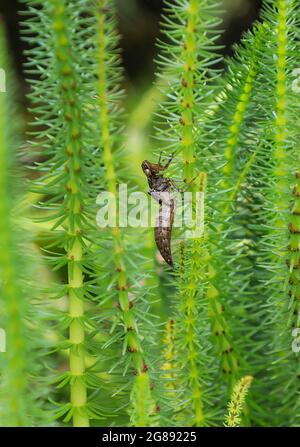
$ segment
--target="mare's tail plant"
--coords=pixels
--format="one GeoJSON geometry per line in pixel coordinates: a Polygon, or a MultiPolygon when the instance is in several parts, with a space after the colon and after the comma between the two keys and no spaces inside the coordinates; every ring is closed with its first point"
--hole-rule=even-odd
{"type": "Polygon", "coordinates": [[[228,383],[228,398],[234,385],[242,375],[255,374],[258,370],[257,361],[262,353],[262,336],[255,331],[255,324],[264,322],[264,314],[261,308],[262,298],[255,288],[256,281],[253,269],[257,262],[253,247],[260,231],[255,227],[254,216],[260,200],[259,192],[254,196],[253,182],[255,183],[256,156],[262,145],[260,139],[263,131],[249,118],[254,112],[252,101],[255,94],[255,85],[258,75],[258,61],[263,49],[263,39],[267,34],[268,28],[264,25],[260,25],[244,37],[232,60],[228,63],[228,71],[222,83],[224,87],[222,98],[214,114],[207,113],[203,121],[202,137],[199,142],[198,155],[210,179],[207,189],[208,214],[209,226],[208,236],[209,258],[209,274],[207,296],[209,303],[211,317],[213,321],[213,338],[220,360],[220,380],[224,383],[228,383]]]}
{"type": "Polygon", "coordinates": [[[225,426],[232,427],[237,427],[241,425],[242,418],[241,417],[247,394],[251,385],[253,378],[250,376],[246,376],[241,379],[234,387],[231,399],[228,405],[228,413],[225,417],[225,426]]]}
{"type": "MultiPolygon", "coordinates": [[[[141,285],[145,280],[145,275],[142,268],[143,260],[142,256],[137,256],[139,243],[137,239],[127,234],[122,226],[125,217],[121,194],[118,189],[119,185],[126,187],[127,193],[132,192],[128,170],[123,167],[121,161],[125,154],[120,134],[123,127],[122,120],[122,92],[121,88],[122,74],[120,66],[119,41],[116,29],[114,6],[112,0],[101,0],[98,6],[96,34],[97,38],[95,55],[97,70],[98,116],[101,153],[99,159],[99,169],[103,166],[104,187],[115,198],[119,197],[118,216],[115,202],[110,210],[114,220],[108,239],[106,231],[106,251],[102,253],[102,283],[107,284],[107,296],[111,298],[110,306],[113,322],[111,339],[106,343],[106,347],[119,345],[112,370],[115,374],[118,366],[120,378],[119,387],[123,387],[126,380],[130,399],[129,412],[131,424],[137,426],[149,426],[157,425],[157,418],[156,407],[152,394],[150,377],[152,362],[149,352],[150,341],[153,335],[149,337],[146,345],[143,334],[148,326],[149,318],[145,319],[144,314],[149,312],[149,305],[144,301],[148,290],[141,285]],[[107,268],[113,272],[107,283],[107,268]],[[135,245],[135,254],[130,248],[135,245]],[[141,329],[142,319],[145,327],[141,329]],[[134,379],[133,384],[130,376],[134,379]]],[[[147,330],[153,334],[155,328],[151,323],[147,330]]]]}
{"type": "Polygon", "coordinates": [[[261,68],[258,81],[260,87],[255,98],[259,115],[259,124],[264,130],[262,137],[263,150],[258,159],[261,166],[260,174],[263,179],[262,192],[264,199],[261,212],[265,217],[260,247],[262,254],[261,262],[263,269],[261,293],[268,298],[269,313],[268,320],[269,325],[268,334],[271,339],[269,344],[270,368],[270,408],[275,402],[278,407],[276,425],[299,425],[299,354],[292,349],[292,336],[299,332],[299,235],[300,231],[299,216],[299,137],[300,133],[299,116],[299,93],[294,83],[295,75],[300,66],[299,49],[300,32],[299,27],[300,14],[298,2],[279,0],[275,2],[267,1],[263,17],[264,21],[272,31],[265,42],[266,51],[259,60],[261,68]],[[269,68],[268,76],[265,69],[266,64],[269,68]]]}
{"type": "Polygon", "coordinates": [[[65,421],[73,420],[74,426],[88,426],[91,418],[98,418],[102,413],[97,400],[101,385],[95,365],[100,349],[95,338],[95,326],[90,314],[95,296],[93,286],[95,282],[95,268],[97,261],[95,254],[89,247],[94,239],[95,229],[95,220],[94,211],[90,205],[90,193],[89,186],[96,168],[92,166],[93,152],[89,138],[91,114],[90,110],[93,106],[93,85],[90,72],[91,64],[81,43],[82,38],[88,48],[91,25],[87,18],[83,16],[85,2],[70,2],[54,0],[48,0],[41,5],[37,0],[27,2],[26,13],[28,17],[24,23],[26,39],[31,47],[26,68],[30,78],[31,88],[30,99],[35,117],[33,126],[39,129],[30,131],[35,138],[32,144],[44,161],[36,164],[42,175],[36,182],[35,191],[44,195],[40,205],[44,210],[43,220],[51,222],[52,226],[50,233],[46,235],[45,258],[56,271],[66,270],[66,277],[61,283],[53,284],[49,295],[53,298],[60,300],[67,296],[67,308],[63,311],[58,308],[52,316],[59,331],[60,341],[55,349],[68,351],[68,366],[66,372],[57,373],[56,380],[59,388],[68,386],[67,402],[58,406],[57,417],[65,416],[65,421]],[[87,365],[87,356],[95,359],[90,369],[87,365]]]}
{"type": "MultiPolygon", "coordinates": [[[[201,108],[195,98],[192,86],[197,78],[193,70],[196,53],[186,54],[193,43],[193,36],[180,46],[179,37],[186,36],[190,22],[187,16],[205,1],[171,4],[167,24],[169,42],[163,45],[169,56],[163,56],[163,63],[176,69],[177,74],[187,68],[188,74],[181,81],[181,86],[173,82],[169,94],[169,101],[162,106],[163,125],[161,135],[171,144],[167,147],[184,154],[184,176],[191,180],[194,175],[194,165],[207,173],[206,214],[208,228],[204,252],[199,258],[209,272],[203,278],[200,265],[194,270],[197,255],[188,246],[187,265],[183,264],[184,280],[180,279],[182,265],[178,262],[178,282],[181,291],[188,290],[189,306],[193,297],[204,287],[213,333],[212,343],[220,357],[220,371],[219,384],[228,382],[228,392],[242,375],[252,374],[261,378],[254,384],[254,390],[260,389],[260,398],[253,392],[248,406],[244,410],[245,422],[265,423],[269,416],[263,390],[273,387],[272,400],[277,398],[276,383],[282,384],[284,369],[290,360],[295,365],[289,369],[294,376],[285,381],[291,414],[295,414],[298,403],[297,364],[289,342],[283,342],[289,333],[288,322],[297,328],[297,262],[298,244],[297,233],[297,191],[293,169],[298,160],[295,141],[297,135],[296,98],[292,90],[292,74],[297,65],[296,49],[298,40],[298,12],[296,2],[266,1],[262,22],[245,39],[237,50],[235,59],[229,63],[228,73],[220,84],[225,87],[215,108],[201,108]],[[266,327],[274,329],[274,321],[278,321],[279,340],[266,327]],[[194,104],[203,115],[193,122],[194,104]],[[272,367],[265,364],[266,349],[273,362],[272,367]],[[291,302],[284,304],[286,295],[290,295],[291,302]],[[172,22],[172,12],[177,8],[176,13],[172,22]],[[288,317],[287,308],[294,317],[288,317]]],[[[202,424],[203,401],[198,377],[192,394],[198,423],[202,424]]],[[[201,350],[197,349],[190,363],[187,351],[197,339],[195,331],[186,344],[184,362],[177,368],[178,379],[188,364],[192,365],[201,350]]],[[[186,315],[182,310],[185,301],[183,293],[175,320],[186,315]]],[[[179,339],[186,331],[191,318],[183,318],[183,332],[178,329],[179,339]]],[[[212,86],[201,77],[202,90],[212,86]]],[[[180,358],[180,343],[175,353],[180,358]]],[[[285,414],[288,410],[278,402],[285,414]]],[[[272,414],[273,424],[277,417],[272,414]]],[[[198,33],[195,39],[202,39],[198,33]]]]}
{"type": "MultiPolygon", "coordinates": [[[[201,130],[195,125],[206,109],[213,95],[217,91],[216,84],[218,73],[213,67],[221,58],[217,53],[218,23],[216,2],[208,0],[178,0],[167,4],[163,24],[165,42],[159,44],[160,52],[158,62],[161,69],[159,76],[170,78],[166,83],[166,99],[161,105],[157,124],[159,128],[157,136],[165,151],[176,154],[181,160],[175,167],[183,177],[183,185],[189,185],[192,192],[198,189],[205,198],[207,177],[205,173],[200,173],[201,168],[196,157],[197,141],[201,130]]],[[[208,377],[214,373],[212,358],[209,353],[211,346],[209,338],[207,303],[205,297],[207,287],[207,264],[208,254],[204,235],[206,230],[191,241],[181,241],[179,259],[180,268],[176,274],[176,286],[178,290],[174,308],[175,346],[176,355],[173,362],[176,372],[177,386],[180,391],[177,395],[174,414],[180,423],[201,426],[207,424],[211,415],[207,403],[207,394],[211,391],[208,377]]]]}
{"type": "Polygon", "coordinates": [[[298,323],[297,296],[297,254],[299,249],[297,226],[297,164],[299,160],[296,139],[299,134],[299,122],[296,118],[299,100],[293,89],[293,73],[299,64],[297,53],[299,38],[299,6],[295,1],[265,1],[261,24],[256,26],[253,33],[248,34],[237,52],[237,58],[229,64],[228,74],[225,78],[226,97],[212,120],[208,119],[204,142],[209,147],[217,141],[218,147],[213,149],[212,155],[217,163],[211,166],[216,174],[213,184],[218,186],[212,196],[213,220],[217,225],[213,235],[215,263],[221,262],[222,268],[216,276],[219,291],[227,313],[239,363],[239,375],[252,374],[255,378],[253,389],[245,413],[248,422],[261,425],[296,424],[299,388],[297,355],[292,352],[291,341],[292,327],[297,328],[298,323]],[[273,414],[271,409],[275,402],[278,410],[273,414]],[[212,126],[216,129],[215,134],[209,133],[212,126]],[[286,399],[281,399],[282,388],[286,399]],[[266,354],[271,361],[266,364],[266,354]]]}

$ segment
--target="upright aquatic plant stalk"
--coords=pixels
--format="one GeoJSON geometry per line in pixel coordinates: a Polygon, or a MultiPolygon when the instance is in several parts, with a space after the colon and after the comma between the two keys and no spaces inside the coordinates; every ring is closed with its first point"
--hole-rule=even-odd
{"type": "MultiPolygon", "coordinates": [[[[66,312],[56,311],[53,317],[60,330],[60,337],[66,328],[68,332],[67,340],[58,344],[57,350],[68,349],[69,359],[69,370],[56,376],[60,387],[69,386],[69,402],[58,409],[57,416],[67,415],[65,420],[73,419],[73,426],[89,426],[89,418],[98,418],[102,412],[95,400],[100,387],[100,381],[95,367],[87,368],[86,363],[89,355],[89,364],[97,363],[99,353],[93,331],[96,326],[90,316],[93,311],[93,303],[96,297],[94,287],[97,262],[95,255],[88,245],[94,240],[95,230],[95,216],[90,204],[90,194],[87,185],[95,174],[90,165],[93,157],[89,138],[93,100],[92,90],[94,85],[88,76],[81,76],[93,67],[88,59],[89,53],[78,41],[78,34],[83,37],[83,28],[87,34],[91,31],[90,23],[81,14],[85,6],[82,2],[67,2],[63,0],[47,0],[41,5],[37,0],[28,0],[28,13],[29,17],[24,23],[28,42],[32,47],[29,51],[30,57],[27,64],[27,73],[35,75],[37,79],[31,80],[32,90],[30,97],[36,117],[34,125],[38,125],[43,129],[32,133],[38,139],[31,143],[48,159],[41,163],[42,178],[36,182],[36,192],[44,195],[40,206],[47,211],[41,219],[52,223],[50,234],[46,236],[50,243],[51,250],[46,258],[63,276],[62,267],[67,267],[66,282],[65,286],[54,284],[50,294],[56,298],[68,297],[68,308],[66,312]],[[96,389],[91,400],[89,389],[96,389]],[[85,303],[89,302],[87,313],[85,303]]],[[[85,36],[84,45],[92,44],[90,37],[85,36]]]]}
{"type": "MultiPolygon", "coordinates": [[[[101,0],[97,18],[97,60],[99,115],[98,114],[101,144],[103,151],[102,159],[104,167],[104,178],[109,192],[117,198],[118,194],[117,183],[119,179],[116,172],[117,157],[120,156],[120,140],[119,136],[120,130],[120,123],[117,118],[120,113],[120,96],[122,92],[118,88],[121,78],[118,49],[118,39],[115,28],[115,23],[113,11],[113,4],[111,0],[101,0]],[[110,113],[115,107],[114,113],[110,113]]],[[[120,341],[123,341],[123,355],[128,356],[126,369],[131,366],[136,377],[130,395],[131,403],[130,407],[131,421],[139,426],[148,426],[155,423],[155,405],[151,394],[149,374],[141,342],[141,338],[138,332],[138,324],[134,307],[136,303],[130,298],[130,294],[135,295],[130,283],[132,279],[127,274],[126,246],[122,232],[117,221],[116,226],[111,229],[111,233],[113,244],[113,257],[118,303],[121,314],[121,322],[124,332],[120,341]]]]}
{"type": "Polygon", "coordinates": [[[277,269],[274,284],[276,288],[276,280],[282,283],[275,294],[277,309],[277,324],[276,328],[280,333],[279,341],[275,333],[274,335],[273,348],[275,352],[275,361],[272,369],[275,378],[278,382],[273,392],[278,389],[288,367],[290,375],[289,381],[285,382],[286,392],[282,407],[282,411],[293,424],[297,425],[299,421],[299,380],[300,368],[299,355],[291,351],[291,341],[292,329],[299,329],[299,288],[300,240],[299,199],[300,195],[299,180],[299,173],[296,166],[299,166],[299,155],[298,144],[300,132],[299,119],[299,97],[294,94],[292,87],[292,71],[299,66],[300,59],[290,61],[292,52],[299,48],[299,21],[300,17],[297,2],[284,0],[278,0],[274,12],[274,18],[276,22],[275,35],[276,51],[275,84],[276,88],[275,105],[276,114],[272,136],[274,163],[271,169],[274,184],[269,186],[269,195],[275,206],[275,212],[273,216],[273,228],[268,231],[273,234],[276,250],[276,258],[272,259],[272,263],[277,269]],[[285,262],[288,267],[287,275],[285,271],[285,262]],[[283,297],[287,293],[289,299],[283,297]],[[287,250],[283,247],[287,246],[287,250]]]}
{"type": "MultiPolygon", "coordinates": [[[[236,168],[246,172],[237,195],[236,209],[228,209],[228,220],[225,227],[225,240],[229,254],[228,278],[231,272],[232,284],[228,288],[228,281],[223,280],[228,303],[236,313],[231,321],[242,371],[255,377],[256,398],[252,392],[249,399],[250,419],[255,424],[278,424],[283,416],[288,420],[294,409],[297,384],[296,377],[297,364],[292,357],[286,321],[290,319],[291,313],[285,301],[289,280],[286,267],[288,226],[290,222],[291,190],[294,186],[293,167],[298,159],[295,141],[296,120],[294,116],[297,101],[290,88],[291,73],[297,62],[294,56],[297,39],[296,2],[265,1],[263,24],[256,27],[254,35],[245,41],[245,51],[241,48],[237,54],[245,60],[250,47],[252,54],[257,47],[257,63],[251,99],[244,113],[244,126],[241,130],[235,163],[236,168]],[[272,352],[268,351],[271,363],[268,370],[265,362],[266,348],[272,346],[272,352]],[[271,415],[269,409],[275,405],[277,400],[278,413],[271,415]],[[286,398],[279,397],[281,388],[286,398]],[[267,328],[258,332],[257,327],[267,328]],[[244,327],[249,327],[246,335],[244,327]]],[[[225,119],[233,103],[233,94],[229,93],[230,101],[221,119],[225,119]]],[[[234,71],[227,76],[231,86],[234,73],[239,73],[237,64],[234,71]]]]}
{"type": "MultiPolygon", "coordinates": [[[[235,173],[235,163],[237,154],[238,146],[242,137],[241,132],[241,128],[245,123],[246,112],[253,92],[254,84],[257,75],[258,59],[259,55],[257,50],[260,49],[261,40],[257,38],[254,42],[254,45],[252,51],[252,57],[250,61],[247,76],[241,87],[241,91],[238,98],[232,120],[232,123],[229,129],[229,133],[225,150],[226,163],[223,168],[224,178],[222,184],[223,189],[232,187],[234,180],[232,177],[235,173]]],[[[227,206],[230,207],[230,202],[227,206]]]]}
{"type": "MultiPolygon", "coordinates": [[[[182,261],[184,266],[179,271],[178,300],[177,309],[181,318],[177,326],[177,337],[176,352],[183,348],[185,359],[178,362],[185,375],[184,382],[186,382],[187,390],[190,394],[188,402],[192,407],[191,424],[197,426],[202,426],[206,423],[205,404],[205,374],[203,370],[210,360],[207,354],[208,343],[202,335],[201,338],[197,328],[199,323],[199,319],[203,317],[202,327],[203,335],[208,336],[206,321],[205,320],[207,316],[203,311],[205,308],[206,267],[205,263],[206,257],[206,242],[203,234],[202,237],[196,239],[191,242],[188,252],[188,258],[185,252],[182,261]],[[197,303],[199,299],[203,303],[197,303]]],[[[206,189],[206,175],[201,173],[199,177],[198,184],[199,192],[205,195],[206,189]]]]}
{"type": "MultiPolygon", "coordinates": [[[[158,135],[161,140],[169,142],[167,149],[181,156],[184,182],[190,183],[190,191],[200,191],[205,195],[206,174],[202,174],[195,183],[191,183],[196,175],[201,169],[196,159],[196,147],[200,129],[196,130],[195,123],[206,107],[208,95],[214,90],[213,86],[208,84],[214,80],[215,74],[211,66],[216,58],[214,42],[218,20],[213,17],[215,2],[204,0],[191,0],[186,2],[179,0],[168,4],[168,16],[165,20],[164,31],[170,43],[162,45],[162,52],[160,62],[163,68],[163,76],[168,76],[172,81],[167,97],[161,108],[161,114],[167,121],[167,129],[163,128],[158,135]],[[210,32],[206,33],[209,26],[210,32]]],[[[202,426],[207,423],[209,413],[206,406],[206,378],[213,370],[208,353],[209,339],[205,294],[207,267],[207,252],[206,243],[202,234],[193,240],[184,242],[182,266],[176,274],[178,293],[174,319],[176,320],[175,352],[176,356],[172,363],[176,366],[176,386],[183,391],[177,398],[177,416],[181,424],[196,426],[202,426]]]]}
{"type": "Polygon", "coordinates": [[[180,123],[182,127],[181,134],[181,146],[182,160],[184,167],[184,179],[186,183],[191,182],[195,175],[195,133],[194,122],[196,115],[195,111],[197,103],[196,94],[195,73],[197,69],[198,59],[198,29],[202,6],[200,0],[190,0],[187,4],[187,11],[186,24],[183,37],[184,45],[181,56],[182,60],[182,69],[181,90],[178,97],[182,97],[180,123]]]}
{"type": "MultiPolygon", "coordinates": [[[[187,368],[186,371],[189,376],[188,382],[191,404],[193,408],[193,424],[200,426],[204,425],[203,388],[201,384],[201,373],[197,359],[200,347],[197,342],[197,333],[196,329],[197,321],[199,317],[197,303],[197,299],[202,299],[203,295],[199,294],[197,288],[203,287],[203,284],[199,284],[199,276],[201,281],[205,283],[205,272],[203,272],[203,251],[200,240],[194,240],[188,254],[191,256],[191,266],[185,261],[183,282],[185,283],[185,287],[181,289],[180,298],[182,301],[178,308],[184,317],[185,330],[181,332],[182,340],[185,339],[184,345],[187,359],[186,364],[187,368]],[[188,277],[186,274],[188,268],[188,277]]],[[[195,177],[195,148],[194,125],[196,104],[195,77],[195,73],[199,56],[197,50],[198,37],[197,34],[201,11],[201,3],[197,0],[190,0],[188,4],[186,26],[184,36],[184,48],[182,52],[182,57],[183,65],[182,70],[181,91],[178,95],[182,96],[180,123],[182,127],[181,136],[181,146],[180,148],[182,155],[184,179],[186,183],[190,183],[195,177]]],[[[194,191],[196,186],[200,182],[195,182],[191,187],[194,191]]],[[[202,187],[202,193],[205,194],[205,183],[202,187]]]]}
{"type": "Polygon", "coordinates": [[[165,331],[165,336],[163,340],[164,346],[163,354],[164,362],[161,369],[164,371],[163,378],[167,379],[166,388],[173,394],[175,390],[176,384],[176,374],[174,370],[175,369],[174,360],[176,358],[175,349],[175,320],[168,320],[166,324],[165,331]]]}
{"type": "MultiPolygon", "coordinates": [[[[286,74],[288,61],[287,60],[287,38],[288,40],[287,31],[287,0],[278,0],[278,22],[276,31],[278,42],[276,67],[277,71],[276,99],[275,144],[275,157],[277,166],[275,172],[278,176],[280,178],[284,177],[286,171],[285,160],[286,162],[285,144],[287,136],[287,118],[286,114],[287,100],[287,84],[286,80],[287,78],[286,74]]],[[[281,180],[277,185],[278,189],[278,198],[281,199],[282,189],[281,180]]],[[[286,207],[286,203],[284,201],[284,207],[286,207]]],[[[279,207],[279,213],[281,210],[279,207]]]]}
{"type": "MultiPolygon", "coordinates": [[[[244,191],[248,185],[261,145],[252,127],[252,102],[256,91],[258,71],[258,63],[267,31],[265,25],[255,26],[255,32],[247,33],[237,51],[235,56],[230,62],[224,82],[225,86],[224,99],[215,114],[207,118],[207,124],[204,123],[203,139],[200,143],[199,155],[211,178],[208,188],[208,197],[209,219],[213,227],[209,232],[209,268],[207,294],[214,343],[220,359],[221,371],[225,379],[229,394],[244,369],[248,372],[249,365],[245,360],[249,351],[248,346],[245,351],[243,345],[244,338],[236,329],[242,324],[231,318],[240,307],[241,317],[246,318],[243,286],[247,283],[240,283],[240,276],[235,273],[244,268],[243,263],[245,256],[241,251],[242,244],[250,238],[249,234],[236,220],[238,205],[249,201],[244,191]],[[243,239],[243,232],[247,233],[243,239]],[[222,158],[218,155],[223,152],[222,158]]],[[[254,276],[253,269],[244,273],[248,281],[250,275],[254,276]]]]}
{"type": "Polygon", "coordinates": [[[245,376],[236,384],[233,390],[232,396],[230,401],[228,405],[228,413],[225,418],[225,426],[230,427],[239,427],[242,421],[241,417],[243,410],[244,405],[245,407],[245,400],[250,387],[254,377],[249,376],[245,376]]]}
{"type": "Polygon", "coordinates": [[[145,372],[140,372],[137,376],[134,382],[131,393],[130,426],[137,427],[152,427],[159,426],[159,415],[152,396],[151,389],[151,385],[149,375],[145,372]]]}
{"type": "MultiPolygon", "coordinates": [[[[108,7],[112,7],[111,1],[107,0],[100,0],[100,11],[98,14],[98,23],[97,27],[98,33],[97,39],[98,59],[98,97],[100,109],[99,110],[99,125],[101,133],[101,141],[103,149],[103,161],[105,168],[105,178],[108,191],[112,193],[117,199],[117,178],[114,165],[114,157],[113,150],[115,145],[116,135],[112,135],[112,126],[111,122],[113,119],[109,114],[108,108],[111,104],[110,91],[112,79],[108,79],[107,71],[109,67],[109,74],[114,68],[119,75],[120,69],[117,60],[117,55],[111,56],[111,47],[108,47],[108,33],[115,33],[111,19],[106,12],[108,7]],[[113,63],[109,58],[114,56],[113,63]]],[[[119,303],[122,314],[125,334],[125,347],[132,357],[133,364],[137,373],[141,373],[145,369],[140,341],[136,329],[137,328],[132,308],[132,304],[129,299],[129,286],[126,271],[126,264],[124,261],[124,245],[122,241],[121,229],[117,226],[112,229],[112,234],[114,250],[114,259],[115,269],[117,273],[117,286],[119,303]]]]}
{"type": "MultiPolygon", "coordinates": [[[[184,167],[184,178],[187,183],[191,182],[195,177],[196,143],[201,136],[201,130],[196,132],[194,123],[197,116],[195,109],[199,106],[198,102],[195,79],[197,79],[196,70],[199,63],[199,56],[197,52],[199,46],[197,30],[200,18],[206,5],[198,1],[194,1],[189,3],[184,42],[182,57],[184,62],[180,96],[182,97],[180,122],[182,129],[180,142],[184,167]]],[[[202,271],[201,283],[208,281],[206,294],[209,306],[209,313],[212,323],[213,334],[216,335],[221,356],[222,370],[228,372],[235,371],[238,366],[238,362],[233,351],[229,330],[223,311],[223,306],[219,299],[219,293],[213,283],[217,271],[210,263],[211,258],[208,254],[207,249],[201,246],[201,240],[195,240],[191,245],[191,255],[192,264],[190,268],[189,280],[186,289],[196,300],[197,286],[200,287],[199,282],[200,271],[202,271]],[[209,268],[207,275],[203,272],[203,263],[208,262],[209,268]]],[[[230,165],[229,160],[232,156],[233,147],[237,142],[238,125],[242,122],[243,112],[246,107],[245,103],[249,100],[252,84],[252,72],[250,72],[236,112],[234,116],[234,123],[231,128],[232,136],[228,140],[228,148],[227,152],[228,160],[227,169],[229,175],[230,165]]],[[[200,418],[199,403],[198,406],[198,419],[200,418]]],[[[194,182],[192,189],[199,183],[194,182]]],[[[201,394],[199,389],[197,394],[201,394]]],[[[193,395],[197,395],[196,390],[193,395]]]]}
{"type": "MultiPolygon", "coordinates": [[[[218,217],[219,223],[217,233],[221,237],[227,224],[227,219],[231,212],[237,194],[245,177],[243,173],[236,184],[236,162],[238,146],[242,137],[242,129],[245,125],[246,112],[250,102],[254,82],[257,72],[258,47],[260,49],[260,41],[257,37],[254,42],[245,80],[241,80],[240,92],[237,99],[233,112],[232,121],[230,125],[224,153],[226,161],[223,167],[223,177],[221,182],[221,186],[224,191],[225,199],[225,204],[222,203],[222,208],[218,217]]],[[[230,378],[229,382],[230,388],[238,376],[239,362],[236,356],[234,345],[224,310],[224,301],[222,297],[223,290],[219,290],[221,286],[218,282],[218,271],[220,263],[219,252],[212,250],[210,255],[209,282],[207,290],[207,297],[209,301],[210,316],[212,320],[212,328],[213,334],[216,339],[218,352],[221,357],[221,370],[230,378]]],[[[249,170],[248,162],[245,169],[249,170]]],[[[228,103],[225,101],[225,109],[228,103]]]]}
{"type": "MultiPolygon", "coordinates": [[[[287,74],[289,69],[288,64],[288,26],[289,6],[286,1],[280,0],[278,4],[278,14],[277,37],[278,41],[276,70],[277,68],[277,83],[276,88],[277,92],[274,153],[275,159],[276,192],[276,209],[278,213],[278,217],[275,222],[278,229],[286,229],[286,220],[284,216],[289,206],[286,195],[289,188],[292,192],[292,203],[290,209],[288,220],[288,229],[289,233],[288,242],[289,291],[289,295],[292,301],[290,307],[292,316],[289,323],[293,327],[299,327],[300,297],[299,290],[300,246],[300,209],[299,205],[300,191],[300,174],[298,170],[294,171],[295,179],[295,185],[287,184],[287,176],[292,167],[290,165],[288,141],[289,132],[288,125],[288,119],[290,119],[288,91],[290,87],[287,74]]],[[[298,168],[300,158],[298,154],[298,168]]],[[[298,127],[298,136],[299,134],[299,125],[298,127]]]]}
{"type": "Polygon", "coordinates": [[[84,279],[82,269],[84,245],[82,239],[82,228],[80,216],[83,207],[82,186],[82,179],[79,174],[82,163],[82,118],[80,102],[77,91],[77,74],[74,68],[75,56],[71,41],[66,10],[66,3],[56,0],[51,0],[51,15],[54,45],[54,51],[57,67],[58,82],[63,108],[65,136],[65,151],[67,155],[64,166],[67,174],[65,182],[66,194],[64,198],[65,212],[66,234],[66,243],[65,247],[68,264],[69,314],[70,319],[69,332],[70,349],[69,360],[70,375],[72,379],[70,383],[70,401],[72,408],[74,426],[89,426],[89,418],[85,411],[87,400],[87,388],[84,381],[85,369],[85,331],[82,321],[84,314],[84,301],[80,295],[83,289],[84,279]]]}

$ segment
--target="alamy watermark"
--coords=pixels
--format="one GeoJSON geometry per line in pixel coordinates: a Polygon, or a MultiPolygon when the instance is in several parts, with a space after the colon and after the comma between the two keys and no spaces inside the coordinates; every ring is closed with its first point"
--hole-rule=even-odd
{"type": "Polygon", "coordinates": [[[169,219],[173,221],[173,228],[183,228],[185,238],[198,238],[202,237],[204,230],[204,192],[179,192],[175,191],[169,192],[152,192],[151,196],[141,191],[128,192],[127,184],[120,184],[118,188],[118,193],[116,194],[106,191],[101,192],[98,196],[96,202],[99,206],[96,219],[98,227],[103,228],[112,227],[117,227],[146,228],[158,226],[168,226],[169,219]]]}
{"type": "Polygon", "coordinates": [[[292,75],[294,79],[292,83],[292,88],[293,92],[298,93],[300,93],[300,68],[298,68],[293,70],[292,75]]]}
{"type": "Polygon", "coordinates": [[[4,329],[0,328],[0,353],[2,353],[6,352],[6,333],[4,329]]]}
{"type": "Polygon", "coordinates": [[[299,353],[300,351],[300,328],[294,328],[292,331],[292,335],[293,339],[292,344],[292,351],[295,353],[299,353]]]}

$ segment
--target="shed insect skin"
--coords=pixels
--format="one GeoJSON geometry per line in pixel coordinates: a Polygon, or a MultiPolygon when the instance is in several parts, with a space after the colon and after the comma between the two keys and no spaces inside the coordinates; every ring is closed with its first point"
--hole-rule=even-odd
{"type": "Polygon", "coordinates": [[[171,250],[171,236],[174,219],[175,209],[175,203],[172,194],[174,187],[172,179],[163,177],[163,173],[169,166],[174,156],[170,156],[168,162],[164,165],[161,164],[161,155],[157,164],[152,163],[146,160],[143,161],[142,166],[143,171],[147,178],[150,189],[149,192],[152,198],[160,204],[158,216],[157,215],[154,231],[155,239],[157,247],[163,258],[172,268],[173,266],[173,262],[171,250]]]}

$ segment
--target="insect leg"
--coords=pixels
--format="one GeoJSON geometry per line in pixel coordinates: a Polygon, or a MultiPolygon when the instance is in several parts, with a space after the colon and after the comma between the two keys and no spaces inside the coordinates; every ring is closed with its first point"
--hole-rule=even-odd
{"type": "Polygon", "coordinates": [[[160,165],[161,162],[162,152],[161,150],[160,153],[158,161],[158,165],[160,165]]]}
{"type": "Polygon", "coordinates": [[[164,171],[165,170],[168,168],[172,161],[174,157],[174,154],[171,154],[169,157],[169,159],[164,167],[164,171]]]}

